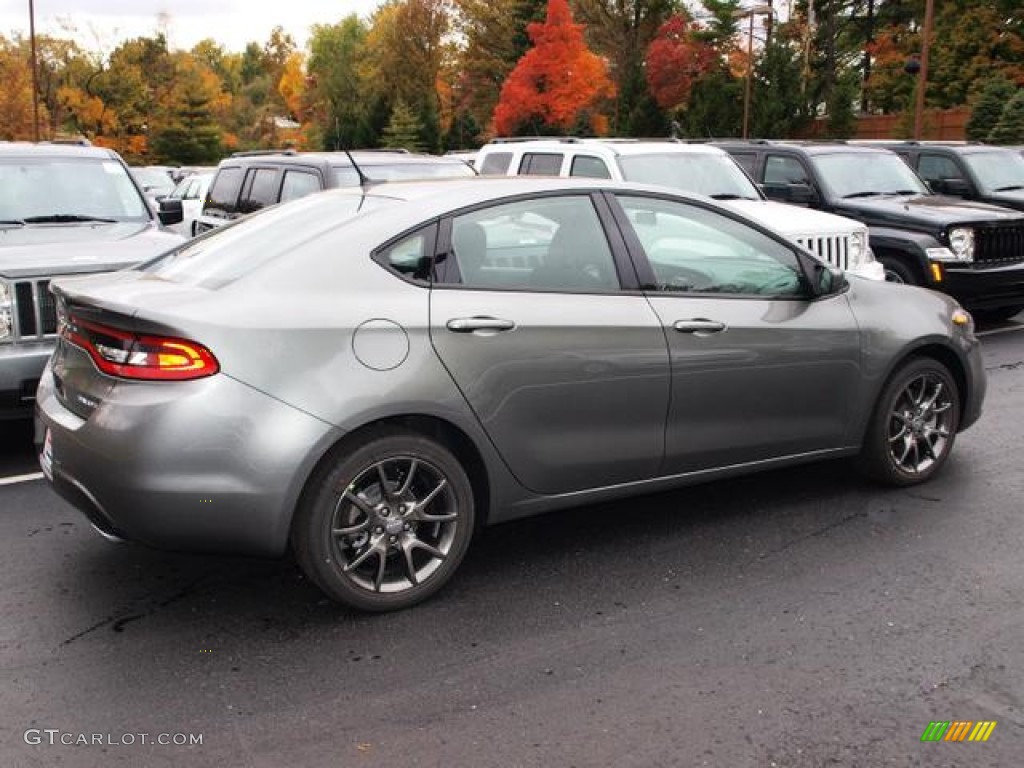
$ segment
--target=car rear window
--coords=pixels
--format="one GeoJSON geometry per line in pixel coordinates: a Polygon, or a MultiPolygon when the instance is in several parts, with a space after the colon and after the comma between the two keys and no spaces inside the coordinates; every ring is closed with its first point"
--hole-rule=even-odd
{"type": "Polygon", "coordinates": [[[395,203],[394,199],[353,194],[328,197],[313,195],[279,206],[275,206],[220,228],[205,236],[192,240],[184,246],[141,265],[137,269],[171,282],[211,289],[221,288],[258,269],[272,260],[300,250],[305,243],[343,224],[360,213],[395,203]]]}

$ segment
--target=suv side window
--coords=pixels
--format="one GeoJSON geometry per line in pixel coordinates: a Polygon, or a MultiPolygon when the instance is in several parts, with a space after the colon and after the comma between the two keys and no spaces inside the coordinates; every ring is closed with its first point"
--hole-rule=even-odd
{"type": "Polygon", "coordinates": [[[518,173],[522,175],[540,175],[559,176],[563,159],[562,153],[524,153],[520,165],[518,173]]]}
{"type": "Polygon", "coordinates": [[[798,258],[792,249],[738,221],[701,207],[657,198],[617,195],[638,238],[655,276],[654,291],[740,296],[794,298],[806,296],[803,272],[798,258]]]}
{"type": "Polygon", "coordinates": [[[923,153],[919,156],[918,169],[918,174],[926,181],[930,183],[947,179],[963,179],[963,175],[955,162],[949,157],[933,154],[923,153]]]}
{"type": "Polygon", "coordinates": [[[237,205],[242,179],[242,169],[238,167],[224,167],[217,173],[208,195],[209,199],[205,207],[209,213],[209,209],[215,210],[222,216],[231,216],[237,213],[237,205]]]}
{"type": "Polygon", "coordinates": [[[314,173],[289,169],[284,172],[280,198],[281,202],[297,199],[321,190],[320,178],[314,173]]]}
{"type": "Polygon", "coordinates": [[[730,151],[730,153],[739,165],[753,178],[755,177],[756,157],[756,153],[746,152],[736,152],[730,151]]]}
{"type": "Polygon", "coordinates": [[[611,179],[611,174],[605,162],[599,157],[584,155],[577,155],[572,159],[570,171],[570,176],[611,179]]]}
{"type": "Polygon", "coordinates": [[[242,198],[239,204],[239,212],[248,214],[278,202],[278,170],[273,168],[253,168],[248,171],[243,188],[242,198]]]}
{"type": "Polygon", "coordinates": [[[454,217],[451,228],[451,252],[449,260],[457,264],[458,276],[447,270],[443,281],[481,290],[505,289],[527,291],[598,292],[617,291],[620,286],[610,246],[590,197],[585,195],[567,195],[538,198],[496,205],[454,217]]]}
{"type": "Polygon", "coordinates": [[[480,175],[507,175],[513,155],[513,152],[492,152],[485,155],[479,171],[480,175]]]}
{"type": "Polygon", "coordinates": [[[768,155],[765,162],[764,183],[781,185],[798,184],[810,184],[808,174],[799,160],[793,157],[777,155],[768,155]]]}

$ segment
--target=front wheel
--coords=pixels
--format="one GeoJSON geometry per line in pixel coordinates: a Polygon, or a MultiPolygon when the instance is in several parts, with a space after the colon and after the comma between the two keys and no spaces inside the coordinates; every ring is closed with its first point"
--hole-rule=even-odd
{"type": "Polygon", "coordinates": [[[471,485],[463,467],[446,447],[416,433],[389,431],[338,457],[314,477],[292,527],[292,546],[300,566],[309,578],[335,600],[360,610],[379,612],[407,608],[431,596],[449,580],[463,558],[473,532],[475,512],[471,485]]]}
{"type": "Polygon", "coordinates": [[[936,360],[920,358],[906,364],[893,375],[878,401],[871,419],[860,457],[861,470],[870,477],[887,485],[908,486],[926,481],[937,472],[947,459],[952,449],[960,418],[960,400],[958,386],[947,368],[936,360]]]}
{"type": "Polygon", "coordinates": [[[921,285],[922,281],[917,276],[912,268],[901,260],[890,257],[883,257],[879,259],[883,266],[886,281],[902,284],[911,285],[921,285]]]}

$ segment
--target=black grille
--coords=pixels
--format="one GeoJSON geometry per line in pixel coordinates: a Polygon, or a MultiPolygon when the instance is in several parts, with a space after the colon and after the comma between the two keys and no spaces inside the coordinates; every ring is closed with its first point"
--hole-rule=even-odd
{"type": "Polygon", "coordinates": [[[999,262],[1017,262],[1024,261],[1024,226],[1009,226],[1005,227],[997,227],[977,228],[975,235],[976,240],[975,249],[975,260],[988,263],[999,262]]]}
{"type": "Polygon", "coordinates": [[[40,280],[36,281],[24,281],[15,283],[14,290],[19,336],[23,338],[38,337],[55,334],[57,327],[55,299],[49,290],[49,280],[40,280]]]}

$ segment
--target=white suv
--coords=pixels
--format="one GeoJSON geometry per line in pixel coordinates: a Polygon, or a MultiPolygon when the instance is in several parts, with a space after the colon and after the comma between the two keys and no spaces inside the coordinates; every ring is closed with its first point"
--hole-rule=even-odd
{"type": "Polygon", "coordinates": [[[514,139],[495,139],[479,150],[474,166],[481,175],[539,175],[608,178],[664,186],[704,195],[724,202],[745,215],[804,247],[822,259],[853,274],[884,281],[884,268],[874,257],[869,245],[867,227],[858,221],[797,206],[769,201],[729,154],[718,148],[703,144],[683,144],[671,140],[611,139],[514,139]]]}

